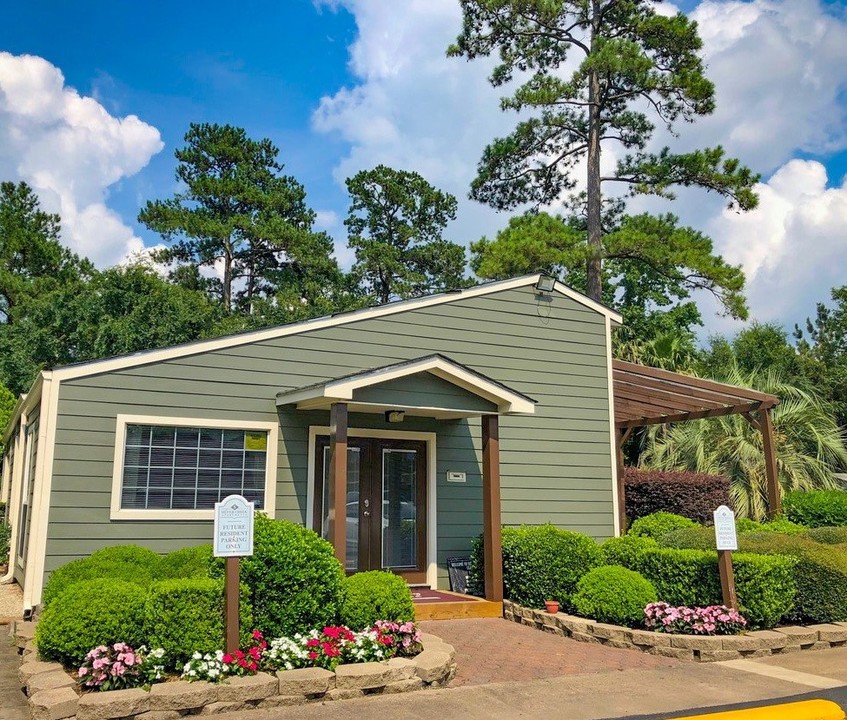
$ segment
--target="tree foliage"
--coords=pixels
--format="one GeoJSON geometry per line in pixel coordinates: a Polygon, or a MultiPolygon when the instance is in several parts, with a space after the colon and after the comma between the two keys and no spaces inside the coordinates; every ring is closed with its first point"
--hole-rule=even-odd
{"type": "Polygon", "coordinates": [[[220,309],[203,295],[169,283],[152,270],[142,265],[113,268],[68,282],[51,291],[29,299],[18,308],[19,318],[14,324],[0,327],[0,378],[14,393],[26,392],[39,369],[128,353],[190,341],[213,333],[220,309]]]}
{"type": "Polygon", "coordinates": [[[278,162],[278,150],[268,138],[258,141],[249,138],[243,129],[227,125],[192,124],[185,136],[186,146],[174,152],[178,162],[176,176],[182,187],[171,199],[148,202],[139,215],[139,220],[173,244],[157,254],[157,260],[176,265],[175,278],[211,292],[227,311],[253,312],[258,299],[271,300],[278,294],[289,295],[293,289],[308,305],[315,290],[338,280],[339,270],[332,256],[332,240],[327,234],[312,231],[315,213],[307,207],[305,189],[292,177],[283,174],[283,165],[278,162]],[[220,278],[207,274],[220,267],[220,278]]]}
{"type": "Polygon", "coordinates": [[[48,291],[90,269],[90,263],[81,260],[59,243],[60,229],[59,215],[44,212],[41,208],[39,199],[26,183],[1,182],[0,187],[0,322],[14,323],[17,306],[28,299],[48,291]]]}
{"type": "MultiPolygon", "coordinates": [[[[674,154],[667,146],[654,153],[647,149],[658,122],[672,132],[677,121],[690,122],[714,110],[714,87],[705,75],[696,24],[680,12],[669,17],[656,12],[656,3],[643,0],[460,0],[464,20],[462,32],[447,53],[472,59],[497,54],[498,62],[489,78],[494,88],[520,82],[515,92],[501,100],[501,109],[519,112],[522,118],[509,136],[496,139],[484,149],[470,196],[499,209],[512,209],[529,203],[535,209],[556,203],[568,192],[585,221],[586,245],[584,255],[587,295],[598,301],[602,299],[603,262],[607,255],[603,215],[605,186],[614,185],[626,195],[651,195],[673,199],[676,187],[698,187],[725,197],[732,208],[751,209],[758,202],[752,188],[758,177],[718,147],[674,154]],[[610,143],[625,151],[614,170],[601,173],[601,151],[610,143]],[[581,162],[586,162],[585,194],[573,196],[578,184],[574,172],[581,162]],[[578,57],[576,68],[567,75],[573,55],[578,57]]],[[[640,219],[641,245],[628,247],[630,255],[652,263],[651,253],[661,253],[667,234],[666,219],[656,218],[657,228],[640,219]]],[[[740,291],[733,280],[725,296],[727,312],[743,318],[744,307],[736,301],[740,291]]],[[[696,246],[702,239],[690,238],[696,246]]]]}
{"type": "MultiPolygon", "coordinates": [[[[655,216],[644,214],[609,219],[608,231],[604,238],[605,263],[602,279],[602,301],[620,311],[624,318],[624,326],[616,335],[618,345],[636,346],[663,336],[676,336],[689,357],[694,351],[694,339],[691,328],[702,323],[699,311],[691,296],[698,289],[714,293],[733,316],[745,316],[747,311],[742,291],[744,278],[740,268],[730,265],[714,254],[711,239],[692,228],[681,226],[674,215],[655,216]]],[[[560,277],[577,290],[587,291],[585,265],[589,251],[584,220],[577,216],[555,217],[545,213],[531,213],[511,218],[507,227],[491,241],[485,238],[471,244],[471,267],[483,278],[501,278],[541,271],[560,277]]]]}
{"type": "MultiPolygon", "coordinates": [[[[670,470],[687,470],[729,476],[730,492],[734,506],[741,516],[756,519],[764,517],[767,506],[766,482],[761,433],[739,414],[723,417],[651,428],[641,460],[642,467],[670,470]]],[[[744,372],[732,367],[716,380],[777,395],[781,401],[772,411],[778,472],[782,491],[835,488],[834,471],[847,467],[847,450],[844,432],[834,420],[831,404],[812,389],[799,386],[775,371],[744,372]]]]}
{"type": "Polygon", "coordinates": [[[378,165],[374,169],[361,171],[346,181],[351,203],[345,224],[349,235],[349,245],[355,252],[356,261],[351,272],[364,283],[366,291],[380,303],[385,303],[394,298],[406,298],[459,287],[464,285],[465,251],[462,246],[445,240],[442,235],[448,223],[456,218],[457,202],[455,197],[434,187],[419,174],[378,165]]]}

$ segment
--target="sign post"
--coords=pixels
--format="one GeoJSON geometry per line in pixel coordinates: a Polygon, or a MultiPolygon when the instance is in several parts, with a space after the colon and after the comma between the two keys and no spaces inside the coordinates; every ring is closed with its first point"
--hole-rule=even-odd
{"type": "Polygon", "coordinates": [[[722,593],[724,606],[737,610],[738,606],[732,562],[732,551],[738,548],[734,513],[728,506],[722,505],[713,512],[716,543],[718,554],[718,562],[722,593]]]}
{"type": "Polygon", "coordinates": [[[233,653],[238,650],[239,642],[240,557],[253,555],[254,503],[248,501],[240,495],[231,495],[215,505],[214,530],[214,557],[225,557],[224,618],[226,652],[233,653]]]}

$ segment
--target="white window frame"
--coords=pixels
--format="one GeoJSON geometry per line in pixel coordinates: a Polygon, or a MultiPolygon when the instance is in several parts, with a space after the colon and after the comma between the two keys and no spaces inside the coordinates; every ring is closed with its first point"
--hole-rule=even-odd
{"type": "Polygon", "coordinates": [[[279,424],[275,422],[247,421],[225,419],[193,418],[118,414],[116,418],[116,431],[113,478],[111,495],[110,518],[114,520],[214,520],[214,509],[121,509],[122,488],[127,426],[136,424],[169,427],[195,427],[213,429],[231,429],[268,432],[268,445],[266,453],[266,475],[264,505],[263,512],[273,518],[275,512],[277,460],[279,433],[279,424]]]}
{"type": "MultiPolygon", "coordinates": [[[[349,427],[347,433],[349,437],[354,437],[422,441],[426,442],[427,462],[427,486],[426,515],[427,519],[426,538],[427,563],[426,570],[426,584],[437,590],[438,580],[437,549],[437,445],[437,434],[433,432],[425,432],[359,428],[349,427]]],[[[316,468],[315,458],[317,437],[330,435],[330,426],[309,426],[309,433],[307,472],[306,528],[312,529],[314,525],[314,511],[316,468]]]]}

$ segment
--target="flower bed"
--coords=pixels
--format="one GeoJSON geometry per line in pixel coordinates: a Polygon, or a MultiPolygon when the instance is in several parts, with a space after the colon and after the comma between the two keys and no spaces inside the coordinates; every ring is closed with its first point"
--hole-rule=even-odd
{"type": "MultiPolygon", "coordinates": [[[[364,647],[371,647],[366,653],[379,650],[366,644],[381,634],[372,630],[370,637],[358,643],[340,631],[297,639],[278,644],[276,656],[282,668],[299,663],[313,666],[254,672],[249,668],[251,653],[247,649],[243,658],[231,657],[231,662],[224,662],[224,653],[209,656],[220,664],[220,673],[210,679],[182,679],[140,687],[79,694],[79,682],[58,664],[39,661],[32,639],[35,626],[31,623],[17,623],[14,629],[16,641],[23,654],[19,678],[28,695],[33,720],[63,720],[68,717],[83,720],[105,720],[111,718],[144,718],[146,713],[165,711],[175,715],[208,714],[293,705],[319,700],[337,700],[381,693],[396,693],[446,685],[455,673],[454,649],[434,635],[419,635],[421,651],[414,656],[350,663],[364,647]],[[308,644],[317,638],[318,645],[308,644]]],[[[155,672],[155,650],[136,663],[137,653],[128,656],[128,648],[99,650],[88,662],[84,677],[95,671],[94,662],[99,660],[97,670],[119,663],[124,678],[130,668],[140,667],[155,672]]],[[[400,636],[400,644],[410,634],[395,623],[386,623],[381,637],[400,636]]],[[[274,641],[269,641],[264,650],[274,652],[274,641]]],[[[253,636],[258,648],[265,639],[253,636]]],[[[192,658],[186,666],[196,665],[197,658],[192,658]]]]}
{"type": "Polygon", "coordinates": [[[847,646],[847,622],[842,622],[802,626],[779,627],[772,630],[762,630],[736,635],[711,635],[683,634],[636,629],[602,623],[589,619],[558,613],[554,615],[504,600],[504,618],[554,634],[579,641],[608,645],[613,647],[635,649],[653,654],[693,661],[710,662],[811,650],[847,646]]]}

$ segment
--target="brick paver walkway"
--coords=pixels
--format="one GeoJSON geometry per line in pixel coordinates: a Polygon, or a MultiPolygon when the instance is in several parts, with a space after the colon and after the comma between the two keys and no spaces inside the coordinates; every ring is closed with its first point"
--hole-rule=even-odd
{"type": "Polygon", "coordinates": [[[438,636],[456,648],[457,675],[450,686],[473,685],[511,681],[521,681],[579,674],[678,666],[682,661],[647,654],[639,651],[614,648],[566,639],[503,619],[489,618],[421,622],[424,631],[438,636]]]}

